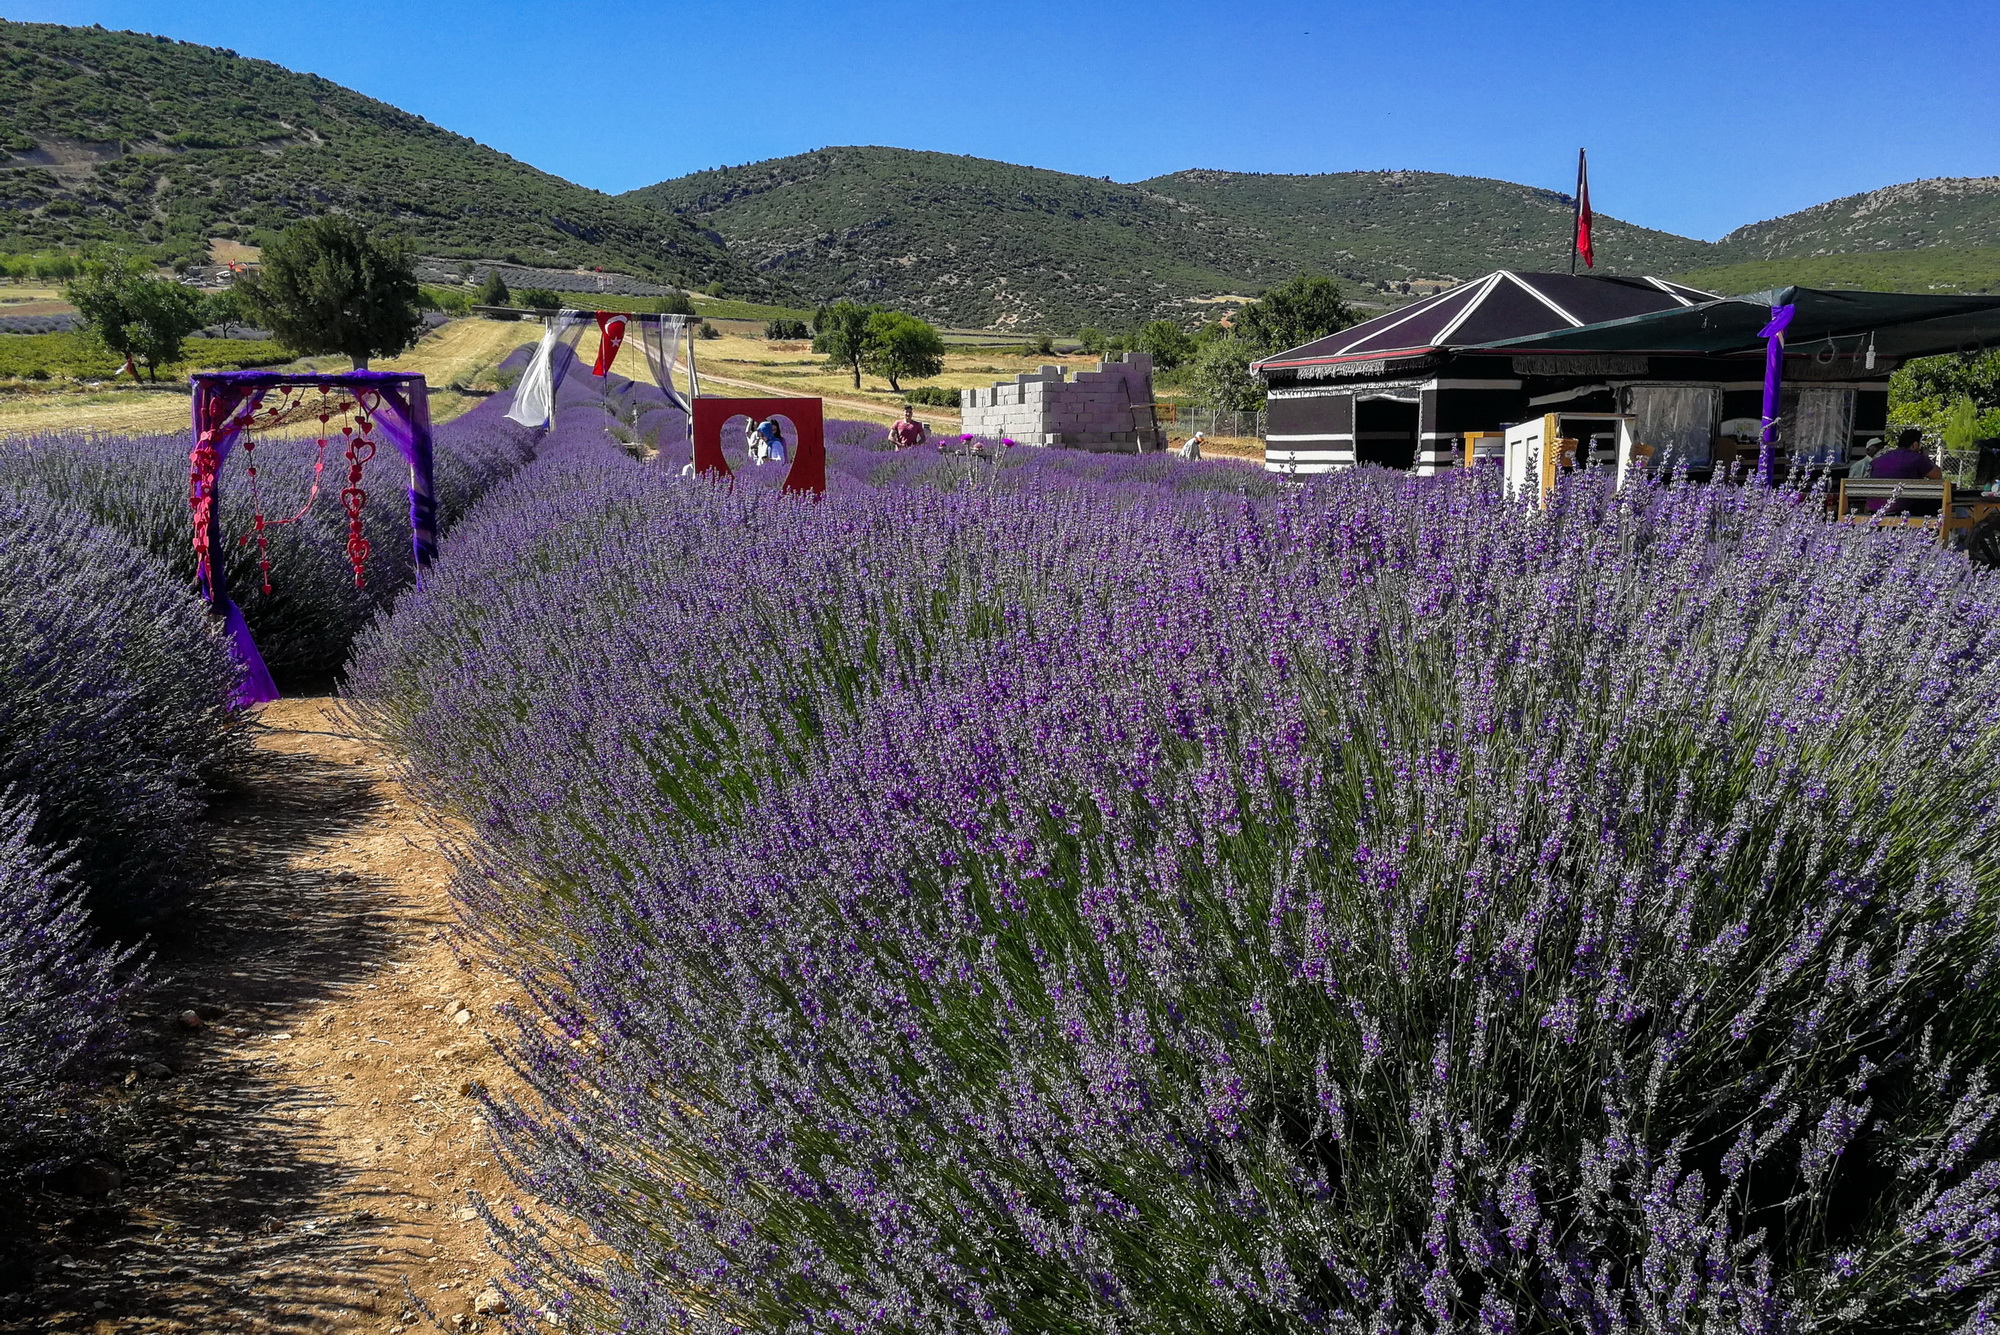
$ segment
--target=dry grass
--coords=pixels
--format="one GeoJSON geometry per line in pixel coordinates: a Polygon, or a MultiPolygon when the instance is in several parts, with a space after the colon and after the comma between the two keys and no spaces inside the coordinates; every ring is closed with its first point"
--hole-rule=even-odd
{"type": "Polygon", "coordinates": [[[59,289],[45,286],[0,284],[0,315],[12,316],[49,315],[71,312],[74,308],[64,300],[59,289]]]}
{"type": "Polygon", "coordinates": [[[242,263],[257,263],[261,256],[260,248],[233,239],[213,238],[208,242],[211,262],[215,264],[242,263]]]}
{"type": "MultiPolygon", "coordinates": [[[[189,425],[190,405],[185,387],[162,389],[123,384],[54,389],[0,397],[0,435],[79,429],[121,433],[142,433],[185,430],[189,425]]],[[[441,327],[404,355],[377,363],[377,369],[423,373],[432,387],[431,403],[433,422],[445,422],[475,405],[481,396],[454,392],[450,385],[475,390],[498,389],[497,365],[512,349],[539,338],[539,326],[468,318],[441,327]]],[[[285,369],[335,370],[346,366],[344,357],[305,358],[285,369]]]]}
{"type": "Polygon", "coordinates": [[[29,434],[67,430],[92,430],[126,434],[140,434],[186,430],[190,424],[190,402],[186,393],[127,386],[62,390],[0,397],[0,435],[29,434]]]}

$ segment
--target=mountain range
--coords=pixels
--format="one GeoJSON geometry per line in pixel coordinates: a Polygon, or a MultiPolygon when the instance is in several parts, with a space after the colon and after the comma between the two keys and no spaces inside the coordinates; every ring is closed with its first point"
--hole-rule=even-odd
{"type": "MultiPolygon", "coordinates": [[[[351,213],[437,257],[618,271],[745,298],[810,304],[839,297],[881,301],[948,324],[1068,331],[1088,322],[1116,329],[1162,314],[1190,320],[1305,269],[1339,276],[1360,301],[1387,304],[1500,267],[1547,270],[1567,263],[1572,201],[1563,194],[1499,180],[1414,171],[1281,175],[1191,169],[1131,184],[941,153],[882,147],[835,147],[743,166],[702,171],[613,197],[572,183],[332,82],[226,51],[141,34],[0,20],[0,250],[115,242],[143,247],[162,260],[203,258],[217,237],[258,244],[295,219],[332,209],[351,213]]],[[[1714,290],[1747,291],[1786,282],[1931,290],[2000,290],[2000,177],[1918,181],[1829,202],[1704,242],[1598,215],[1597,272],[1671,274],[1714,290]]]]}

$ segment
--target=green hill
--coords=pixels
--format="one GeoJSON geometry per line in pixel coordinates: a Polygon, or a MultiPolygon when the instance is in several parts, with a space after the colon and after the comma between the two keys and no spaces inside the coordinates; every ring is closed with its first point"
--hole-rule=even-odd
{"type": "Polygon", "coordinates": [[[1791,285],[1828,289],[1845,288],[1906,292],[1985,293],[2000,292],[2000,249],[1938,246],[1924,249],[1755,260],[1701,268],[1674,275],[1682,282],[1724,295],[1735,295],[1791,285]]]}
{"type": "MultiPolygon", "coordinates": [[[[953,323],[1069,327],[1088,322],[1121,325],[1157,314],[1187,314],[1201,298],[1255,292],[1307,267],[1344,277],[1364,295],[1396,297],[1500,267],[1547,268],[1566,263],[1571,214],[1564,196],[1504,182],[1409,171],[1285,177],[1193,170],[1130,185],[969,157],[877,147],[844,147],[676,178],[627,196],[671,209],[715,232],[747,263],[808,295],[883,300],[953,323]]],[[[1598,269],[1607,272],[1663,272],[1707,259],[1708,244],[1602,219],[1598,269]]]]}
{"type": "Polygon", "coordinates": [[[203,257],[210,236],[234,236],[253,242],[301,217],[336,209],[405,236],[427,253],[557,267],[601,266],[689,285],[722,282],[746,296],[765,295],[770,286],[684,220],[567,182],[424,120],[326,81],[222,50],[133,33],[0,21],[0,251],[110,241],[142,245],[167,258],[203,257]]]}
{"type": "MultiPolygon", "coordinates": [[[[1311,267],[1386,291],[1413,280],[1463,280],[1498,269],[1549,270],[1567,267],[1573,224],[1573,200],[1554,192],[1498,180],[1414,171],[1377,171],[1292,176],[1191,169],[1141,182],[1141,186],[1256,228],[1283,243],[1295,267],[1311,267]]],[[[1660,274],[1707,261],[1711,245],[1598,215],[1592,234],[1597,273],[1660,274]]]]}
{"type": "Polygon", "coordinates": [[[1867,252],[1913,251],[1937,247],[1964,248],[2000,248],[2000,177],[1938,178],[1905,183],[1847,197],[1734,230],[1717,243],[1717,260],[1737,261],[1808,256],[1849,256],[1867,252]]]}
{"type": "MultiPolygon", "coordinates": [[[[1499,267],[1554,269],[1566,264],[1571,201],[1559,194],[1501,181],[1414,171],[1273,175],[1194,169],[1131,184],[945,154],[885,148],[837,148],[683,177],[616,197],[580,187],[331,82],[221,50],[138,34],[0,20],[0,253],[111,241],[137,245],[164,259],[203,257],[212,237],[259,243],[297,218],[337,209],[407,238],[426,254],[555,268],[597,267],[700,288],[719,282],[731,298],[780,303],[850,297],[884,301],[950,325],[1070,330],[1089,323],[1120,329],[1155,315],[1192,316],[1308,269],[1340,276],[1361,301],[1394,301],[1499,267]]],[[[1597,272],[1681,274],[1699,285],[1739,292],[1790,282],[1930,291],[2000,291],[2000,177],[1919,181],[1850,197],[1742,228],[1711,245],[1599,216],[1597,272]]]]}
{"type": "Polygon", "coordinates": [[[878,147],[844,147],[676,178],[624,196],[679,213],[722,237],[739,259],[810,297],[881,300],[947,323],[1066,328],[1087,322],[1122,324],[1180,304],[1189,296],[1232,292],[1277,281],[1290,272],[1267,235],[1140,187],[969,157],[878,147]]]}

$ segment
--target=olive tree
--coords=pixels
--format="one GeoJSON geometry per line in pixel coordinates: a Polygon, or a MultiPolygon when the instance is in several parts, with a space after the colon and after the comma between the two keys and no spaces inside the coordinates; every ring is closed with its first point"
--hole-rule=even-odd
{"type": "Polygon", "coordinates": [[[864,360],[868,369],[886,378],[892,391],[901,392],[900,378],[904,376],[917,379],[933,377],[942,372],[945,345],[937,330],[926,322],[901,312],[879,311],[871,316],[866,327],[867,347],[864,360]]]}
{"type": "Polygon", "coordinates": [[[185,338],[209,322],[209,304],[200,292],[175,280],[149,275],[140,262],[124,257],[87,260],[80,275],[64,286],[64,297],[78,309],[88,335],[110,352],[125,359],[128,365],[144,364],[149,379],[157,379],[158,368],[181,358],[185,338]]]}

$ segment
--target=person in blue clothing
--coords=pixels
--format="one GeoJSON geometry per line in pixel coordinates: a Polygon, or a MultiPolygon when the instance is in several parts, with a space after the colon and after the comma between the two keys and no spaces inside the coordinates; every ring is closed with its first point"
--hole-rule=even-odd
{"type": "Polygon", "coordinates": [[[766,418],[757,428],[758,433],[764,442],[766,456],[773,462],[784,463],[787,459],[781,427],[776,418],[766,418]]]}

